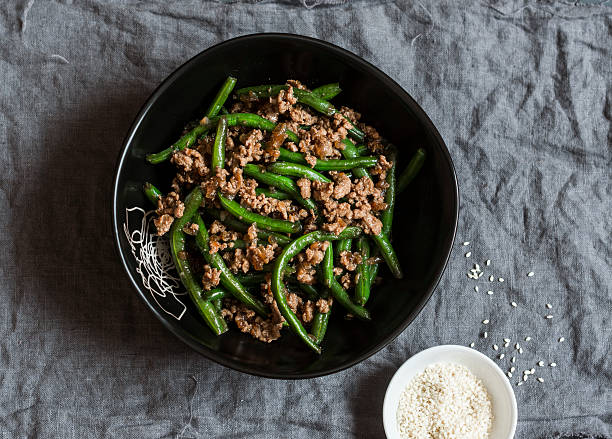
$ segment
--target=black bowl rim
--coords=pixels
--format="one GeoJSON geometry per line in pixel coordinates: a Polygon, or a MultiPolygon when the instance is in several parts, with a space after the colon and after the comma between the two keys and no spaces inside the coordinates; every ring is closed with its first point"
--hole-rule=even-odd
{"type": "Polygon", "coordinates": [[[320,39],[289,33],[256,33],[236,37],[211,46],[191,58],[170,74],[154,91],[141,108],[124,139],[115,167],[113,183],[112,208],[112,218],[115,247],[127,275],[141,298],[166,329],[201,355],[221,365],[248,374],[267,378],[282,379],[304,379],[325,376],[345,370],[372,356],[397,338],[420,313],[430,299],[440,280],[447,266],[456,235],[459,210],[459,192],[456,171],[446,144],[430,118],[417,102],[394,80],[374,65],[344,48],[320,39]],[[312,372],[287,375],[263,371],[246,366],[237,361],[227,359],[195,342],[191,335],[185,330],[171,326],[154,306],[149,301],[129,269],[121,248],[117,204],[119,174],[135,132],[154,103],[170,84],[179,78],[192,62],[212,51],[237,42],[264,38],[274,38],[312,43],[323,47],[362,64],[388,87],[394,90],[415,112],[417,118],[434,137],[441,149],[442,154],[452,173],[452,180],[454,188],[454,221],[451,239],[445,250],[444,263],[423,298],[402,324],[370,350],[336,367],[320,372],[312,372]]]}

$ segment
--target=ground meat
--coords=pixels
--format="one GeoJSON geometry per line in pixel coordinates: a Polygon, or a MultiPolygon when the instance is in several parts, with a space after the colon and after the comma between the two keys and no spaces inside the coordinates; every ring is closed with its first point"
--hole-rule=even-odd
{"type": "Polygon", "coordinates": [[[175,218],[182,218],[184,210],[184,205],[182,201],[180,201],[179,196],[177,192],[170,192],[167,196],[159,198],[156,213],[159,217],[153,220],[156,227],[158,237],[168,232],[175,218]]]}
{"type": "Polygon", "coordinates": [[[316,306],[318,310],[318,312],[323,313],[328,313],[333,302],[333,301],[332,297],[328,299],[318,299],[316,303],[316,306]]]}
{"type": "Polygon", "coordinates": [[[297,255],[296,273],[296,277],[299,282],[307,284],[313,284],[317,281],[315,277],[316,271],[313,266],[317,265],[323,260],[325,252],[329,244],[327,241],[319,242],[319,241],[312,244],[302,252],[297,255]]]}
{"type": "Polygon", "coordinates": [[[339,267],[334,267],[333,269],[333,273],[336,277],[337,276],[343,273],[343,268],[339,267]]]}
{"type": "Polygon", "coordinates": [[[319,118],[315,115],[312,112],[309,108],[301,106],[297,107],[292,107],[289,111],[290,117],[293,121],[303,125],[312,125],[318,122],[319,118]]]}
{"type": "Polygon", "coordinates": [[[303,304],[300,316],[303,323],[308,323],[312,321],[314,317],[315,307],[313,303],[309,300],[308,300],[303,304]]]}
{"type": "Polygon", "coordinates": [[[210,226],[208,231],[209,233],[209,237],[210,253],[215,253],[224,249],[233,247],[235,241],[239,238],[239,234],[232,230],[227,230],[225,226],[220,221],[215,220],[210,226]]]}
{"type": "Polygon", "coordinates": [[[250,263],[246,255],[246,252],[239,248],[232,251],[225,252],[222,257],[229,263],[228,267],[233,273],[237,273],[241,272],[246,273],[248,272],[250,267],[250,263]]]}
{"type": "Polygon", "coordinates": [[[287,85],[289,85],[295,88],[297,88],[303,90],[307,90],[307,87],[300,82],[300,81],[292,79],[286,81],[287,85]]]}
{"type": "Polygon", "coordinates": [[[333,198],[340,199],[344,197],[350,193],[351,189],[351,180],[345,173],[342,172],[338,173],[334,173],[333,177],[335,184],[333,190],[333,198]]]}
{"type": "Polygon", "coordinates": [[[171,158],[171,163],[174,163],[179,169],[179,173],[184,181],[188,183],[198,182],[202,178],[209,174],[210,170],[206,165],[204,158],[200,152],[195,149],[186,148],[183,150],[174,152],[171,158]]]}
{"type": "Polygon", "coordinates": [[[345,273],[340,279],[340,284],[346,289],[350,289],[354,284],[353,277],[351,273],[345,273]]]}
{"type": "Polygon", "coordinates": [[[342,251],[340,254],[340,258],[339,263],[348,271],[355,271],[357,267],[362,261],[362,257],[360,253],[356,252],[346,251],[342,251]]]}
{"type": "Polygon", "coordinates": [[[298,306],[302,304],[303,301],[301,297],[294,293],[286,293],[287,304],[292,311],[293,313],[297,313],[298,310],[298,306]]]}
{"type": "Polygon", "coordinates": [[[276,255],[275,249],[278,248],[278,244],[275,243],[267,245],[260,245],[253,247],[249,247],[247,250],[247,256],[254,269],[259,271],[263,270],[265,264],[269,263],[273,260],[276,255]]]}
{"type": "Polygon", "coordinates": [[[260,194],[258,196],[255,191],[257,184],[254,180],[246,179],[239,193],[242,205],[260,214],[294,222],[299,219],[298,214],[299,208],[290,200],[280,200],[260,194]]]}
{"type": "Polygon", "coordinates": [[[222,311],[222,316],[229,320],[233,320],[240,331],[249,334],[258,340],[269,343],[279,338],[282,327],[282,321],[276,321],[274,313],[272,317],[265,320],[243,304],[234,300],[230,300],[227,305],[222,311]]]}
{"type": "Polygon", "coordinates": [[[156,227],[158,236],[162,236],[169,231],[174,220],[173,216],[166,214],[164,214],[153,220],[156,227]]]}
{"type": "Polygon", "coordinates": [[[300,190],[301,197],[307,199],[311,198],[311,180],[310,180],[306,178],[301,178],[296,181],[296,183],[300,190]]]}
{"type": "Polygon", "coordinates": [[[199,229],[199,228],[198,224],[194,223],[188,223],[190,224],[186,224],[183,228],[184,233],[188,234],[189,235],[194,236],[198,233],[199,229]]]}
{"type": "Polygon", "coordinates": [[[286,124],[278,124],[271,133],[270,138],[266,145],[265,154],[265,158],[269,161],[273,162],[277,160],[280,154],[280,148],[287,137],[287,129],[286,124]]]}
{"type": "Polygon", "coordinates": [[[221,271],[215,268],[213,268],[209,265],[207,263],[204,267],[204,273],[202,278],[202,282],[204,290],[207,291],[215,287],[219,284],[221,273],[221,271]]]}
{"type": "Polygon", "coordinates": [[[365,134],[366,144],[369,150],[374,153],[380,153],[384,148],[381,137],[377,130],[370,126],[363,124],[357,124],[365,134]]]}
{"type": "MultiPolygon", "coordinates": [[[[277,104],[278,108],[278,112],[281,114],[285,113],[291,109],[293,105],[297,103],[297,98],[294,97],[293,92],[293,87],[289,86],[288,90],[281,90],[278,95],[275,99],[275,103],[277,104]]],[[[274,102],[274,98],[271,98],[271,102],[274,102]]]]}
{"type": "Polygon", "coordinates": [[[259,161],[263,156],[264,152],[261,141],[263,140],[264,136],[262,131],[258,129],[254,129],[247,134],[242,134],[239,139],[241,143],[233,152],[230,162],[230,167],[243,167],[247,164],[254,161],[259,161]]]}

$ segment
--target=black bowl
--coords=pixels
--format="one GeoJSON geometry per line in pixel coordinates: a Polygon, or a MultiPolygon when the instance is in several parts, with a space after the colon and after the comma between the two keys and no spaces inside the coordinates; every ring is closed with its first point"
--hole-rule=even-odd
{"type": "Polygon", "coordinates": [[[205,50],[182,66],[167,78],[148,100],[132,125],[119,156],[113,190],[113,218],[114,232],[121,260],[133,284],[150,309],[171,332],[201,354],[221,364],[243,372],[267,377],[291,379],[321,376],[345,369],[369,357],[397,337],[417,315],[431,296],[447,263],[456,230],[458,211],[458,191],[454,169],[449,153],[440,135],[426,114],[400,86],[377,68],[348,51],[323,41],[289,34],[257,34],[232,39],[205,50]],[[349,106],[363,114],[362,119],[373,126],[399,148],[399,171],[403,168],[418,146],[427,150],[426,164],[418,177],[399,198],[395,211],[393,241],[405,274],[402,280],[394,279],[386,270],[380,270],[385,282],[374,288],[368,306],[374,319],[368,323],[345,319],[343,312],[333,313],[320,356],[314,354],[287,330],[281,340],[268,344],[261,343],[233,328],[221,337],[214,336],[192,307],[188,306],[180,321],[165,312],[158,303],[173,311],[173,297],[155,299],[145,287],[124,230],[127,208],[138,207],[151,210],[141,192],[142,183],[148,180],[167,192],[172,175],[172,166],[168,164],[154,166],[146,163],[144,155],[164,148],[176,140],[187,122],[202,116],[221,83],[229,74],[238,77],[238,86],[283,82],[287,79],[299,79],[311,87],[339,80],[343,91],[333,102],[349,106]]]}

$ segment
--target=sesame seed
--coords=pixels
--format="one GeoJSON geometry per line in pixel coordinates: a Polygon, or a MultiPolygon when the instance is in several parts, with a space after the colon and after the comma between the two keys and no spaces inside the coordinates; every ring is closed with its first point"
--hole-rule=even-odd
{"type": "Polygon", "coordinates": [[[516,370],[514,366],[513,366],[510,368],[510,372],[514,372],[516,370]]]}
{"type": "Polygon", "coordinates": [[[466,258],[472,257],[471,256],[472,253],[471,252],[467,252],[465,255],[466,258]]]}
{"type": "Polygon", "coordinates": [[[485,331],[483,334],[483,338],[487,338],[488,337],[488,333],[485,331]]]}
{"type": "Polygon", "coordinates": [[[497,351],[499,349],[498,345],[494,344],[493,347],[493,349],[497,351]]]}
{"type": "Polygon", "coordinates": [[[521,348],[523,347],[519,348],[519,354],[522,354],[523,352],[523,348],[521,348]]]}
{"type": "Polygon", "coordinates": [[[535,372],[535,368],[531,368],[533,369],[530,369],[530,374],[534,374],[535,372]]]}
{"type": "Polygon", "coordinates": [[[504,282],[504,278],[500,278],[502,277],[498,278],[499,283],[500,282],[504,282]]]}
{"type": "Polygon", "coordinates": [[[544,382],[544,379],[540,377],[537,378],[537,379],[540,383],[544,382]]]}
{"type": "Polygon", "coordinates": [[[561,343],[561,342],[565,341],[565,338],[564,337],[560,337],[558,341],[561,343]]]}
{"type": "Polygon", "coordinates": [[[476,277],[470,273],[467,273],[467,277],[471,279],[476,279],[476,277]]]}
{"type": "Polygon", "coordinates": [[[511,302],[511,306],[513,307],[517,307],[517,303],[515,302],[511,302]]]}
{"type": "Polygon", "coordinates": [[[484,273],[485,272],[480,272],[477,277],[478,278],[482,277],[482,276],[484,273]]]}
{"type": "Polygon", "coordinates": [[[528,335],[526,338],[525,336],[525,341],[530,341],[531,339],[530,335],[529,337],[528,335]]]}
{"type": "Polygon", "coordinates": [[[499,359],[503,359],[505,357],[505,353],[504,355],[503,353],[499,355],[499,359]]]}
{"type": "Polygon", "coordinates": [[[513,356],[511,360],[512,363],[515,363],[516,359],[517,358],[513,356]]]}
{"type": "Polygon", "coordinates": [[[552,362],[551,364],[550,362],[550,367],[555,367],[558,365],[556,363],[552,362]]]}
{"type": "Polygon", "coordinates": [[[523,381],[527,381],[528,377],[528,375],[523,375],[523,381]]]}
{"type": "Polygon", "coordinates": [[[488,295],[493,295],[493,291],[489,290],[487,292],[488,295]]]}
{"type": "Polygon", "coordinates": [[[477,286],[474,287],[475,292],[478,292],[479,291],[479,287],[477,286]]]}
{"type": "Polygon", "coordinates": [[[551,309],[552,307],[552,305],[548,303],[546,304],[546,308],[551,309]]]}
{"type": "Polygon", "coordinates": [[[504,338],[503,341],[507,343],[509,343],[511,340],[508,338],[504,338]]]}
{"type": "Polygon", "coordinates": [[[486,265],[489,266],[490,266],[491,262],[491,261],[489,258],[486,262],[486,265]]]}
{"type": "Polygon", "coordinates": [[[524,370],[523,373],[525,375],[529,375],[531,373],[530,370],[524,370]]]}
{"type": "Polygon", "coordinates": [[[540,367],[543,367],[544,366],[544,362],[542,361],[540,361],[536,364],[540,367]]]}
{"type": "Polygon", "coordinates": [[[507,343],[504,343],[503,347],[508,347],[509,346],[509,342],[505,342],[507,343]]]}
{"type": "Polygon", "coordinates": [[[474,267],[476,270],[477,271],[481,271],[480,268],[479,264],[475,264],[474,267]]]}
{"type": "Polygon", "coordinates": [[[470,346],[472,349],[475,345],[475,344],[474,342],[470,343],[469,347],[470,346]]]}
{"type": "Polygon", "coordinates": [[[522,382],[518,382],[517,385],[517,386],[521,386],[523,383],[522,382]]]}
{"type": "Polygon", "coordinates": [[[547,319],[552,319],[553,317],[553,315],[548,315],[544,317],[547,319]]]}
{"type": "Polygon", "coordinates": [[[463,241],[463,246],[466,246],[470,244],[470,242],[468,241],[464,242],[463,241]]]}
{"type": "Polygon", "coordinates": [[[471,271],[470,272],[474,274],[478,273],[477,272],[477,270],[473,268],[469,270],[471,271]]]}
{"type": "Polygon", "coordinates": [[[506,373],[509,378],[512,378],[512,373],[510,372],[508,372],[506,373]]]}
{"type": "Polygon", "coordinates": [[[489,323],[489,319],[486,319],[481,322],[484,324],[488,324],[489,323]]]}
{"type": "Polygon", "coordinates": [[[492,282],[494,281],[494,277],[492,275],[489,277],[489,281],[492,282]]]}
{"type": "Polygon", "coordinates": [[[520,348],[520,344],[518,343],[517,344],[516,342],[515,347],[517,350],[520,348]]]}
{"type": "Polygon", "coordinates": [[[530,277],[534,276],[535,273],[532,271],[528,273],[527,276],[530,277]]]}

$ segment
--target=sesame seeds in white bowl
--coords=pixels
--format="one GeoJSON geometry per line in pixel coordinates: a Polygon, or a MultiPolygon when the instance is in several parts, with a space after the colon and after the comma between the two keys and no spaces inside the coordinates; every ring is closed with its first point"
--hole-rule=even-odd
{"type": "Polygon", "coordinates": [[[490,359],[478,351],[463,346],[451,345],[443,345],[427,349],[413,356],[400,367],[393,377],[388,386],[383,405],[383,424],[388,439],[402,439],[412,437],[439,437],[505,439],[513,439],[517,421],[517,406],[512,388],[501,369],[490,359]],[[438,429],[437,435],[429,432],[433,429],[438,429]]]}

